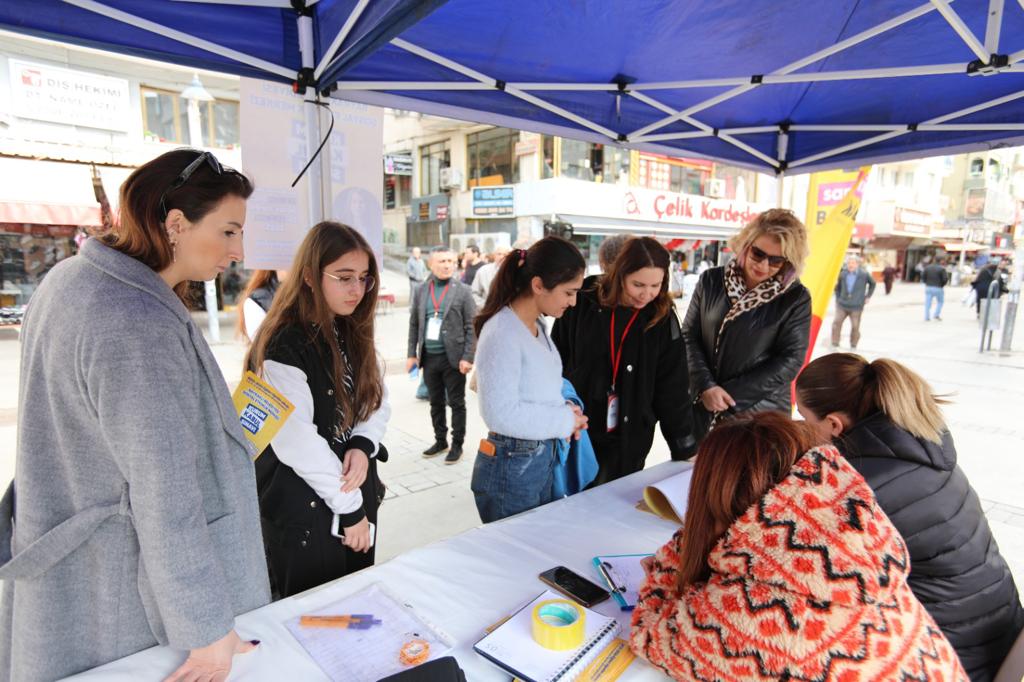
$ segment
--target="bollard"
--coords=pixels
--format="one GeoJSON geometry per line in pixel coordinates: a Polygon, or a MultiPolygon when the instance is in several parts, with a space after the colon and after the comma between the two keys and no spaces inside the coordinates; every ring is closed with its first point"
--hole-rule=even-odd
{"type": "Polygon", "coordinates": [[[980,354],[986,350],[986,334],[988,338],[987,350],[991,350],[991,345],[993,332],[989,330],[989,322],[991,307],[993,299],[1001,289],[1001,281],[997,277],[990,285],[988,291],[988,295],[985,302],[984,311],[982,319],[982,330],[979,350],[980,354]]]}
{"type": "Polygon", "coordinates": [[[1011,350],[1016,314],[1020,293],[1012,291],[1008,297],[1007,306],[1002,324],[1002,336],[1000,350],[1000,355],[1009,355],[1011,350]]]}

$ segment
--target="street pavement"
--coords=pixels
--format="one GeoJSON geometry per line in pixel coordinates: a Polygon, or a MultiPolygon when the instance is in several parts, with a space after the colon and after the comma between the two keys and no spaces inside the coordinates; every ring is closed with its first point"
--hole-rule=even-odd
{"type": "MultiPolygon", "coordinates": [[[[924,322],[922,285],[897,283],[892,295],[886,297],[880,285],[864,314],[859,352],[871,359],[885,355],[906,364],[927,378],[935,390],[952,401],[943,408],[959,451],[960,463],[982,500],[995,536],[1018,581],[1024,586],[1024,470],[1018,462],[1024,441],[1024,351],[978,353],[979,332],[973,309],[959,303],[966,289],[949,289],[942,321],[924,322]]],[[[486,434],[474,393],[467,391],[468,417],[467,451],[461,462],[446,466],[442,456],[427,460],[419,453],[433,442],[428,403],[414,399],[416,384],[404,373],[408,318],[405,279],[385,271],[384,283],[398,295],[398,305],[377,317],[377,350],[386,362],[392,415],[385,441],[392,457],[378,471],[389,489],[379,517],[377,561],[381,562],[412,548],[446,538],[480,524],[469,485],[477,442],[486,434]]],[[[19,344],[15,330],[0,328],[0,480],[4,485],[13,476],[16,429],[19,344]]],[[[244,345],[228,339],[211,347],[231,388],[238,382],[244,356],[244,345]]],[[[668,450],[659,433],[647,461],[649,466],[668,459],[668,450]]],[[[828,317],[814,351],[816,356],[829,353],[828,340],[832,319],[828,317]]],[[[1017,346],[1024,349],[1024,332],[1018,322],[1017,346]]],[[[222,328],[227,331],[235,320],[225,313],[222,328]]],[[[205,316],[195,317],[205,329],[205,316]]],[[[842,351],[848,346],[845,329],[842,351]]]]}

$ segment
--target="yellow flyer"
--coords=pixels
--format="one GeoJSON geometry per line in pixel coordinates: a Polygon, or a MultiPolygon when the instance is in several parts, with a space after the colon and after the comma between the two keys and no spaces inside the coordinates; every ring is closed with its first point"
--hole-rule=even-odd
{"type": "Polygon", "coordinates": [[[294,410],[294,405],[279,392],[251,371],[247,371],[232,398],[245,435],[254,447],[254,461],[262,453],[287,419],[294,410]]]}

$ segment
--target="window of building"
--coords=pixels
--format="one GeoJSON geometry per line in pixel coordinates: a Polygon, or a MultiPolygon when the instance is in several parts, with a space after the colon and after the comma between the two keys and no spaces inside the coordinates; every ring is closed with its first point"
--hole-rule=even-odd
{"type": "Polygon", "coordinates": [[[980,158],[971,159],[969,173],[973,177],[977,177],[982,175],[984,171],[984,160],[980,158]]]}
{"type": "Polygon", "coordinates": [[[541,178],[546,179],[554,177],[555,173],[555,139],[553,136],[545,135],[542,138],[542,163],[541,178]]]}
{"type": "Polygon", "coordinates": [[[655,155],[641,154],[638,159],[637,174],[637,181],[640,186],[658,190],[701,195],[711,174],[712,164],[703,160],[679,159],[655,155]]]}
{"type": "Polygon", "coordinates": [[[467,136],[468,178],[469,187],[500,185],[517,183],[519,175],[517,159],[515,155],[515,145],[519,139],[519,131],[502,128],[494,128],[476,133],[467,136]]]}
{"type": "Polygon", "coordinates": [[[601,145],[561,138],[560,172],[562,176],[584,180],[602,180],[598,176],[603,174],[603,149],[601,145]]]}
{"type": "Polygon", "coordinates": [[[904,171],[902,178],[903,182],[903,186],[908,187],[913,187],[914,181],[914,171],[904,171]]]}
{"type": "Polygon", "coordinates": [[[994,159],[989,159],[988,164],[988,179],[993,180],[998,180],[1000,177],[1000,164],[998,160],[994,159]]]}
{"type": "Polygon", "coordinates": [[[411,202],[411,176],[407,175],[384,175],[384,209],[391,209],[408,206],[411,202]]]}
{"type": "Polygon", "coordinates": [[[188,120],[188,102],[177,93],[169,91],[143,87],[141,91],[145,138],[155,141],[179,144],[196,144],[207,147],[231,148],[239,143],[239,103],[228,100],[217,100],[199,103],[202,140],[191,141],[188,120]]]}
{"type": "Polygon", "coordinates": [[[602,179],[604,183],[629,185],[630,163],[630,150],[614,147],[605,147],[603,157],[603,168],[602,179]]]}
{"type": "Polygon", "coordinates": [[[450,140],[446,140],[420,147],[420,196],[427,196],[441,192],[440,172],[442,168],[450,167],[450,140]]]}

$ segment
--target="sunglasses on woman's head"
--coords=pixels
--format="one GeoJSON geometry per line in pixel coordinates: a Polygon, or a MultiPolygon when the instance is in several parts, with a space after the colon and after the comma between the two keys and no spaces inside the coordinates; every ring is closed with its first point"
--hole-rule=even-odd
{"type": "Polygon", "coordinates": [[[220,175],[224,173],[239,173],[233,169],[222,165],[211,152],[200,152],[198,156],[181,172],[168,188],[161,196],[159,204],[162,218],[160,219],[165,220],[169,212],[165,205],[166,198],[168,193],[182,187],[189,179],[204,163],[208,164],[215,174],[220,175]]]}
{"type": "Polygon", "coordinates": [[[754,245],[749,246],[749,255],[758,263],[765,261],[767,259],[769,266],[773,268],[778,268],[784,265],[788,260],[783,256],[778,256],[770,255],[754,245]]]}

